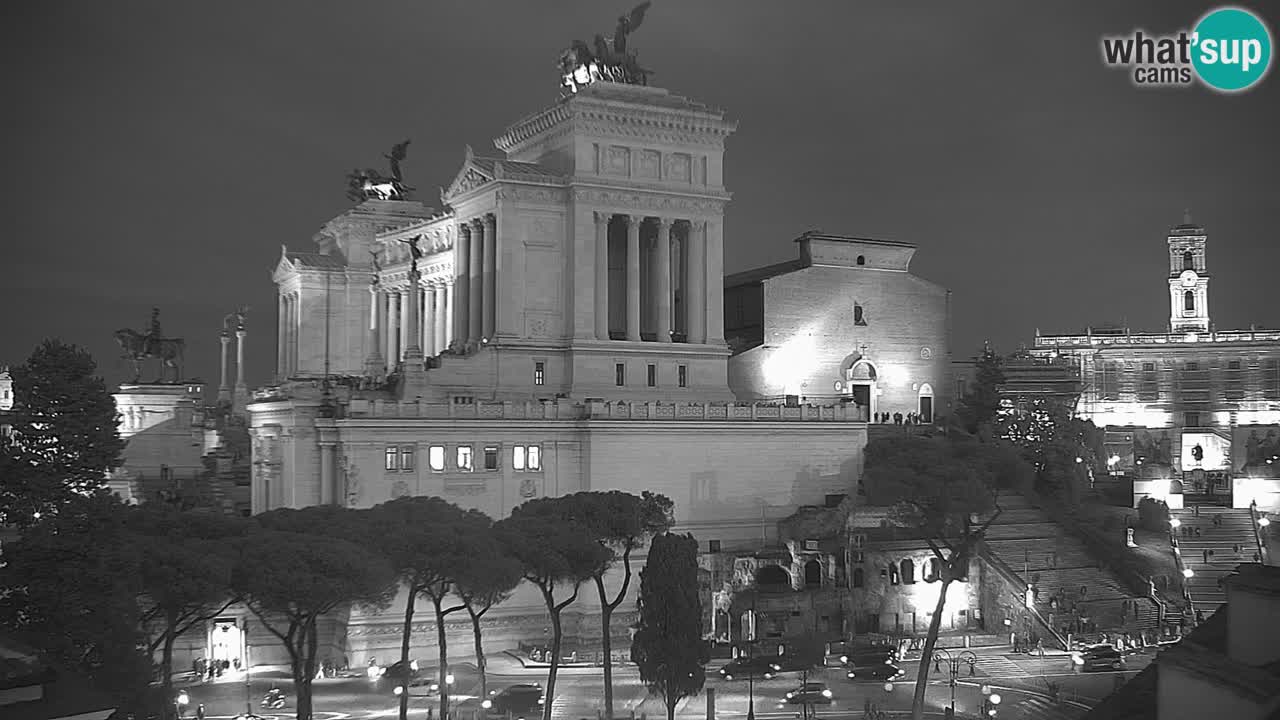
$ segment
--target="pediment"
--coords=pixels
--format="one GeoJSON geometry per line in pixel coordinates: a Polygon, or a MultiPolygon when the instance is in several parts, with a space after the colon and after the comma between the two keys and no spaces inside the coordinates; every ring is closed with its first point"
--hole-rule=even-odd
{"type": "Polygon", "coordinates": [[[493,174],[484,170],[469,156],[451,184],[442,196],[442,200],[447,203],[454,198],[494,181],[493,174]]]}

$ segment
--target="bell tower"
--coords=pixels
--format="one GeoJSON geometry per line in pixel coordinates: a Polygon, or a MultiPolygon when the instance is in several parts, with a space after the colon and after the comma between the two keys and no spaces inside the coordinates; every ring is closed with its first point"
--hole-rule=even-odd
{"type": "Polygon", "coordinates": [[[1170,269],[1168,280],[1170,299],[1170,332],[1208,332],[1210,328],[1208,297],[1209,274],[1206,268],[1205,250],[1207,237],[1203,227],[1192,222],[1190,211],[1185,211],[1183,223],[1172,228],[1167,238],[1169,253],[1170,269]]]}

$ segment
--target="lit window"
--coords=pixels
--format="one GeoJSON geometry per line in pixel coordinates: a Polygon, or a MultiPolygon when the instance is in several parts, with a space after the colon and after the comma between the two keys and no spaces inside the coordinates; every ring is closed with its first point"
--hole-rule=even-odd
{"type": "Polygon", "coordinates": [[[513,469],[517,471],[521,471],[525,470],[526,461],[525,446],[517,445],[513,447],[512,459],[513,457],[513,469]]]}
{"type": "Polygon", "coordinates": [[[1228,361],[1228,370],[1241,370],[1241,362],[1237,360],[1235,361],[1228,361]]]}
{"type": "Polygon", "coordinates": [[[457,448],[456,463],[458,469],[464,471],[473,471],[473,449],[469,446],[460,446],[457,448]]]}
{"type": "Polygon", "coordinates": [[[395,447],[390,447],[386,449],[385,456],[385,470],[390,471],[398,470],[398,449],[395,447]]]}
{"type": "Polygon", "coordinates": [[[531,445],[527,447],[527,467],[529,471],[541,471],[541,467],[540,446],[536,445],[531,445]]]}
{"type": "Polygon", "coordinates": [[[484,448],[484,469],[487,471],[495,471],[499,469],[499,452],[497,447],[490,446],[484,448]]]}
{"type": "Polygon", "coordinates": [[[615,365],[615,384],[620,387],[625,385],[625,366],[622,362],[615,365]]]}
{"type": "Polygon", "coordinates": [[[648,387],[656,387],[657,383],[657,372],[656,365],[650,363],[647,367],[647,383],[648,387]]]}
{"type": "Polygon", "coordinates": [[[414,460],[415,450],[410,446],[402,446],[400,450],[400,470],[410,471],[414,469],[414,460]]]}
{"type": "Polygon", "coordinates": [[[867,322],[865,318],[863,306],[855,304],[854,309],[854,324],[857,326],[866,326],[867,322]]]}
{"type": "Polygon", "coordinates": [[[682,388],[687,387],[687,365],[680,365],[678,368],[678,387],[682,388]]]}
{"type": "Polygon", "coordinates": [[[432,471],[440,472],[445,469],[445,447],[436,445],[429,448],[429,466],[432,471]]]}
{"type": "Polygon", "coordinates": [[[534,363],[534,384],[538,386],[544,385],[545,375],[545,362],[539,361],[534,363]]]}

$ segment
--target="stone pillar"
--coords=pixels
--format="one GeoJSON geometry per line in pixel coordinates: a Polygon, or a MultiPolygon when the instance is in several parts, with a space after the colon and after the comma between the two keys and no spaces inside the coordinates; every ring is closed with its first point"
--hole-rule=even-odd
{"type": "Polygon", "coordinates": [[[278,296],[278,345],[277,368],[277,379],[282,380],[287,376],[287,334],[288,314],[287,297],[281,292],[278,296]]]}
{"type": "Polygon", "coordinates": [[[397,310],[396,306],[397,298],[395,291],[386,289],[383,293],[384,297],[384,303],[382,309],[385,331],[385,366],[388,373],[393,371],[396,363],[397,337],[397,310]]]}
{"type": "Polygon", "coordinates": [[[375,376],[382,374],[383,362],[380,349],[380,332],[381,316],[386,313],[383,304],[384,294],[379,291],[378,284],[370,285],[369,353],[366,358],[366,375],[375,376]]]}
{"type": "Polygon", "coordinates": [[[701,344],[706,342],[707,315],[706,250],[706,240],[707,222],[699,220],[691,223],[688,236],[689,246],[687,253],[687,277],[688,287],[685,297],[687,312],[688,342],[701,344]]]}
{"type": "Polygon", "coordinates": [[[420,305],[421,317],[422,339],[421,343],[425,357],[432,357],[440,352],[436,348],[434,327],[435,323],[434,300],[434,288],[428,284],[421,288],[422,301],[420,305]]]}
{"type": "Polygon", "coordinates": [[[421,290],[419,273],[411,271],[409,283],[404,296],[405,347],[402,356],[408,359],[422,360],[423,354],[421,336],[421,323],[419,314],[421,302],[420,298],[421,290]]]}
{"type": "Polygon", "coordinates": [[[457,303],[456,296],[456,288],[453,282],[447,281],[444,288],[444,306],[441,312],[444,318],[444,335],[443,348],[447,348],[453,344],[457,337],[455,328],[456,308],[457,303]]]}
{"type": "Polygon", "coordinates": [[[338,474],[336,470],[336,443],[322,442],[320,448],[320,505],[345,505],[341,490],[338,486],[338,474]]]}
{"type": "Polygon", "coordinates": [[[243,325],[238,325],[236,330],[237,348],[235,394],[240,395],[247,393],[247,388],[244,376],[245,350],[245,339],[247,335],[247,331],[243,325]]]}
{"type": "Polygon", "coordinates": [[[410,312],[409,296],[406,289],[398,289],[397,294],[399,327],[398,338],[399,342],[394,359],[397,364],[404,359],[409,344],[410,312]]]}
{"type": "Polygon", "coordinates": [[[631,341],[640,341],[641,294],[640,281],[640,226],[643,220],[643,216],[627,216],[628,221],[627,232],[627,313],[626,340],[631,341]]]}
{"type": "Polygon", "coordinates": [[[483,254],[485,239],[484,223],[479,219],[471,222],[472,234],[468,267],[469,282],[468,303],[468,332],[466,338],[469,343],[478,343],[483,336],[484,300],[483,265],[483,254]]]}
{"type": "Polygon", "coordinates": [[[663,343],[672,343],[671,332],[672,295],[671,290],[671,248],[673,221],[669,218],[660,218],[658,234],[656,240],[657,245],[656,264],[655,292],[657,297],[656,324],[657,341],[663,343]]]}
{"type": "Polygon", "coordinates": [[[596,340],[609,341],[609,318],[608,227],[611,214],[598,211],[594,213],[596,237],[595,254],[595,288],[594,321],[596,340]]]}
{"type": "Polygon", "coordinates": [[[472,239],[470,225],[463,223],[459,223],[454,250],[454,281],[451,297],[453,314],[449,342],[465,343],[469,335],[468,326],[470,315],[469,307],[470,293],[470,248],[472,239]]]}
{"type": "Polygon", "coordinates": [[[218,397],[219,401],[226,401],[230,400],[230,388],[228,384],[228,357],[230,338],[229,334],[225,329],[219,332],[221,347],[221,364],[220,381],[218,393],[218,397]]]}
{"type": "Polygon", "coordinates": [[[492,342],[495,334],[497,302],[496,253],[496,214],[486,214],[483,219],[484,228],[483,269],[483,336],[492,342]]]}
{"type": "Polygon", "coordinates": [[[447,297],[447,285],[442,283],[434,286],[432,290],[434,312],[433,323],[433,333],[434,337],[433,344],[434,352],[437,356],[447,348],[447,317],[448,313],[446,301],[447,297]]]}
{"type": "Polygon", "coordinates": [[[706,272],[706,340],[707,344],[724,345],[723,276],[723,223],[721,219],[707,221],[705,252],[706,272]]]}
{"type": "Polygon", "coordinates": [[[286,335],[286,359],[285,378],[291,377],[296,374],[298,362],[298,322],[299,314],[298,299],[295,294],[291,293],[286,297],[287,310],[286,335]]]}

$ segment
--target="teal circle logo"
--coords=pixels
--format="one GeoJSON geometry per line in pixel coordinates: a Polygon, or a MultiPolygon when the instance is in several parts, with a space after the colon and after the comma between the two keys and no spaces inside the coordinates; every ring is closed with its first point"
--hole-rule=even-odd
{"type": "Polygon", "coordinates": [[[1267,73],[1272,57],[1272,39],[1268,28],[1258,16],[1244,9],[1228,7],[1214,10],[1203,17],[1195,27],[1192,43],[1192,63],[1200,79],[1210,87],[1223,92],[1236,92],[1248,89],[1260,81],[1267,73]]]}

